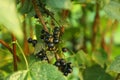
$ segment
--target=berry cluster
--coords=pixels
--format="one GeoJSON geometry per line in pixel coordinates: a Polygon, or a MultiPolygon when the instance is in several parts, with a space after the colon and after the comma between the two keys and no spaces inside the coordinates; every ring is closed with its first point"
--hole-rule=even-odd
{"type": "Polygon", "coordinates": [[[65,76],[67,76],[70,72],[71,74],[72,70],[71,63],[65,63],[67,62],[63,59],[58,59],[55,63],[54,65],[58,67],[60,71],[62,71],[65,76]]]}
{"type": "Polygon", "coordinates": [[[41,36],[40,37],[47,45],[49,51],[55,50],[55,45],[59,43],[60,39],[60,28],[59,27],[55,27],[53,33],[54,34],[51,34],[44,30],[41,31],[41,36]]]}
{"type": "Polygon", "coordinates": [[[36,56],[38,58],[41,60],[48,60],[48,58],[46,54],[46,51],[43,49],[37,53],[36,56]]]}
{"type": "Polygon", "coordinates": [[[37,40],[35,40],[31,38],[29,38],[28,41],[28,43],[32,43],[32,44],[35,48],[36,43],[37,45],[37,40]]]}
{"type": "MultiPolygon", "coordinates": [[[[67,63],[63,58],[62,60],[62,56],[61,58],[59,52],[62,53],[66,52],[69,50],[65,47],[64,46],[61,50],[59,47],[60,42],[61,44],[61,38],[62,34],[61,27],[54,27],[53,31],[52,32],[48,32],[43,29],[42,28],[40,37],[42,40],[44,44],[44,46],[40,51],[35,54],[36,58],[40,59],[42,61],[43,60],[47,60],[49,64],[50,61],[48,55],[47,57],[47,53],[51,52],[54,53],[56,59],[56,63],[55,61],[54,65],[57,66],[60,71],[66,76],[70,73],[72,72],[72,70],[71,63],[67,63]]],[[[28,41],[30,44],[31,42],[34,47],[37,43],[37,40],[33,40],[32,38],[29,38],[28,41]]]]}

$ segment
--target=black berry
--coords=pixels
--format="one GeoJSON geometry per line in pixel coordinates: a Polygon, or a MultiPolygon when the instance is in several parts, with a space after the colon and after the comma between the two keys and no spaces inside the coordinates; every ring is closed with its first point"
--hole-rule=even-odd
{"type": "Polygon", "coordinates": [[[59,43],[59,39],[58,38],[54,38],[53,40],[53,44],[54,42],[55,44],[59,43]]]}
{"type": "Polygon", "coordinates": [[[68,49],[64,47],[65,48],[62,48],[63,53],[64,52],[67,52],[68,50],[68,49]]]}
{"type": "Polygon", "coordinates": [[[64,75],[67,76],[69,74],[66,72],[64,72],[64,75]]]}
{"type": "Polygon", "coordinates": [[[66,64],[65,60],[64,59],[60,59],[60,62],[61,66],[65,66],[66,64]]]}
{"type": "Polygon", "coordinates": [[[61,65],[59,61],[56,61],[55,64],[55,66],[60,67],[61,65]]]}
{"type": "Polygon", "coordinates": [[[52,36],[52,34],[47,34],[46,36],[47,38],[51,38],[52,36]]]}
{"type": "Polygon", "coordinates": [[[28,38],[28,43],[32,43],[32,38],[28,38]]]}
{"type": "Polygon", "coordinates": [[[47,43],[49,42],[49,38],[47,37],[43,40],[47,43]]]}
{"type": "Polygon", "coordinates": [[[61,29],[59,27],[55,27],[54,30],[55,31],[59,31],[61,29]]]}
{"type": "Polygon", "coordinates": [[[53,48],[54,47],[54,43],[50,42],[47,44],[49,48],[53,48]]]}
{"type": "Polygon", "coordinates": [[[59,31],[54,31],[53,33],[54,35],[58,35],[59,33],[59,31]]]}
{"type": "Polygon", "coordinates": [[[32,40],[32,44],[34,47],[37,43],[37,40],[32,40]]]}
{"type": "Polygon", "coordinates": [[[36,13],[34,17],[37,18],[38,18],[37,14],[36,13]]]}
{"type": "Polygon", "coordinates": [[[46,31],[42,29],[41,32],[41,34],[44,34],[46,31]]]}
{"type": "Polygon", "coordinates": [[[46,53],[43,48],[41,51],[36,54],[36,57],[42,60],[48,60],[46,53]]]}
{"type": "Polygon", "coordinates": [[[44,39],[44,35],[41,35],[40,38],[43,39],[44,39]]]}
{"type": "Polygon", "coordinates": [[[67,72],[70,73],[72,72],[72,68],[67,68],[67,72]]]}

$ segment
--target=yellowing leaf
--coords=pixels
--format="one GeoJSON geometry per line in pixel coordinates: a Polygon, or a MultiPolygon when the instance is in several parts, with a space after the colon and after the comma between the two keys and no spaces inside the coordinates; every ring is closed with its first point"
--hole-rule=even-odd
{"type": "Polygon", "coordinates": [[[23,35],[22,32],[21,28],[20,25],[21,27],[19,19],[17,15],[16,5],[15,4],[15,0],[0,0],[0,4],[1,2],[0,7],[0,24],[4,25],[9,31],[16,35],[16,37],[21,38],[22,38],[23,35]]]}

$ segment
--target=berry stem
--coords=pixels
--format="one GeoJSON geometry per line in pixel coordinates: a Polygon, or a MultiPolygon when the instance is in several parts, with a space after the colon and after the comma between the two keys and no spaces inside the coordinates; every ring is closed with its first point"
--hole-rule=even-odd
{"type": "Polygon", "coordinates": [[[58,55],[56,50],[54,54],[56,59],[56,60],[60,59],[59,55],[58,55]]]}
{"type": "Polygon", "coordinates": [[[33,6],[38,17],[40,22],[43,26],[44,30],[48,32],[48,30],[46,26],[45,21],[44,21],[41,13],[39,8],[36,3],[36,0],[32,0],[33,6]]]}
{"type": "Polygon", "coordinates": [[[16,44],[20,50],[24,58],[26,65],[26,69],[28,70],[29,69],[28,64],[28,63],[27,59],[22,49],[17,41],[16,41],[12,43],[16,43],[16,44]]]}

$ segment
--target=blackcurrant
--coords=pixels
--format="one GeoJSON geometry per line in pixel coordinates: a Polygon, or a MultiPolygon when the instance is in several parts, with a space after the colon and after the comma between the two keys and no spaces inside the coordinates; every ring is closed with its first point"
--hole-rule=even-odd
{"type": "Polygon", "coordinates": [[[69,74],[66,72],[64,72],[64,75],[67,76],[69,74]]]}
{"type": "Polygon", "coordinates": [[[61,66],[65,66],[66,64],[65,60],[64,59],[60,59],[60,62],[61,66]]]}
{"type": "Polygon", "coordinates": [[[36,13],[34,17],[37,18],[38,18],[37,14],[36,13]]]}
{"type": "Polygon", "coordinates": [[[50,42],[47,44],[49,48],[53,48],[54,47],[54,43],[50,42]]]}
{"type": "Polygon", "coordinates": [[[44,35],[41,35],[40,38],[43,39],[44,39],[44,35]]]}
{"type": "Polygon", "coordinates": [[[59,43],[59,39],[58,38],[54,38],[53,41],[54,45],[55,44],[59,43]]]}
{"type": "Polygon", "coordinates": [[[72,68],[67,68],[67,72],[70,73],[72,72],[72,68]]]}
{"type": "Polygon", "coordinates": [[[58,35],[59,33],[59,31],[54,31],[53,33],[54,35],[58,35]]]}
{"type": "Polygon", "coordinates": [[[43,28],[41,31],[41,34],[44,34],[46,32],[43,28]]]}
{"type": "Polygon", "coordinates": [[[61,29],[59,27],[55,27],[54,30],[55,31],[59,31],[61,29]]]}
{"type": "Polygon", "coordinates": [[[59,61],[56,61],[54,65],[58,67],[62,66],[61,65],[59,61]]]}
{"type": "Polygon", "coordinates": [[[43,40],[47,43],[49,42],[49,38],[47,37],[43,40]]]}
{"type": "Polygon", "coordinates": [[[46,36],[47,38],[51,38],[52,36],[52,34],[47,34],[46,36]]]}
{"type": "Polygon", "coordinates": [[[28,43],[32,43],[32,38],[28,38],[28,43]]]}
{"type": "Polygon", "coordinates": [[[68,49],[64,47],[65,48],[62,48],[63,53],[64,52],[67,52],[68,50],[68,49]]]}
{"type": "Polygon", "coordinates": [[[37,43],[37,40],[32,40],[32,44],[34,47],[37,43]]]}
{"type": "Polygon", "coordinates": [[[36,54],[36,57],[42,60],[47,60],[48,59],[46,53],[46,52],[43,48],[41,51],[36,54]]]}
{"type": "Polygon", "coordinates": [[[46,54],[46,52],[43,48],[40,52],[41,53],[46,54]]]}

